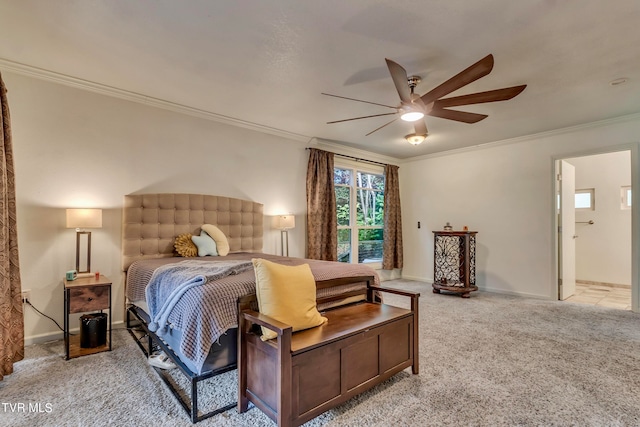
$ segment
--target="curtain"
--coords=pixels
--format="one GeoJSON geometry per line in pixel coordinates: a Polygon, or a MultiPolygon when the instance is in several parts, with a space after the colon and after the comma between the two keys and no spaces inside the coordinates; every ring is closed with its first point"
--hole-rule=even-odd
{"type": "Polygon", "coordinates": [[[337,227],[336,202],[334,188],[334,154],[329,152],[311,148],[308,164],[306,183],[307,199],[307,257],[311,259],[337,261],[337,227]]]}
{"type": "Polygon", "coordinates": [[[9,110],[6,94],[7,90],[0,74],[0,102],[1,106],[0,125],[0,271],[0,379],[13,372],[13,364],[24,358],[24,332],[17,236],[15,188],[15,179],[13,163],[13,154],[9,110]]]}
{"type": "Polygon", "coordinates": [[[392,165],[385,165],[384,173],[385,177],[384,208],[384,229],[383,252],[383,259],[382,268],[386,270],[403,267],[402,221],[401,220],[401,212],[399,188],[398,166],[392,165]]]}

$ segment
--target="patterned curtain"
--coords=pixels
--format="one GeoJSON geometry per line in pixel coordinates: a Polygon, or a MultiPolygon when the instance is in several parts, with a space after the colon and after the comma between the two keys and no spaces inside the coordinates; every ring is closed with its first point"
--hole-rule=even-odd
{"type": "Polygon", "coordinates": [[[310,153],[306,180],[307,202],[307,257],[311,259],[337,261],[337,226],[336,203],[334,187],[334,153],[311,148],[310,153]]]}
{"type": "Polygon", "coordinates": [[[24,332],[17,236],[15,188],[15,179],[9,109],[6,94],[7,90],[0,74],[0,101],[2,113],[0,117],[0,259],[0,379],[13,372],[13,363],[23,359],[24,355],[24,332]]]}
{"type": "Polygon", "coordinates": [[[390,165],[386,165],[384,170],[385,180],[384,205],[384,230],[383,253],[383,259],[382,268],[386,270],[403,267],[402,225],[399,187],[398,166],[390,165]]]}

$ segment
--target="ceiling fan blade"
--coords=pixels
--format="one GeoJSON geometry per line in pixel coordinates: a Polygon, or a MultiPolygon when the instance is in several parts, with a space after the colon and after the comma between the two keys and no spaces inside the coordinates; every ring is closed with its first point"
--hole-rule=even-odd
{"type": "Polygon", "coordinates": [[[388,68],[400,98],[402,102],[411,103],[411,94],[408,83],[408,78],[406,70],[401,66],[395,62],[389,59],[385,58],[388,68]]]}
{"type": "Polygon", "coordinates": [[[385,113],[373,115],[364,116],[347,119],[332,121],[326,123],[330,124],[343,122],[368,118],[397,114],[397,112],[393,112],[395,113],[385,113]]]}
{"type": "Polygon", "coordinates": [[[427,115],[466,123],[475,123],[480,121],[488,117],[487,115],[467,112],[455,110],[450,110],[439,108],[433,108],[427,115]]]}
{"type": "Polygon", "coordinates": [[[397,118],[381,126],[366,134],[365,136],[368,136],[377,131],[383,128],[397,120],[397,118]]]}
{"type": "Polygon", "coordinates": [[[414,126],[416,136],[417,135],[428,135],[428,131],[423,118],[422,120],[414,121],[414,126]]]}
{"type": "Polygon", "coordinates": [[[421,97],[424,103],[428,104],[476,80],[489,74],[493,68],[494,60],[493,55],[490,54],[456,75],[438,86],[425,94],[421,97]]]}
{"type": "Polygon", "coordinates": [[[526,87],[526,85],[521,85],[512,87],[465,95],[443,99],[436,100],[434,107],[437,108],[442,108],[491,102],[508,100],[513,98],[522,92],[526,87]]]}
{"type": "Polygon", "coordinates": [[[372,102],[341,96],[331,94],[327,93],[320,93],[323,95],[339,98],[370,104],[396,109],[397,111],[397,107],[378,103],[372,102]]]}

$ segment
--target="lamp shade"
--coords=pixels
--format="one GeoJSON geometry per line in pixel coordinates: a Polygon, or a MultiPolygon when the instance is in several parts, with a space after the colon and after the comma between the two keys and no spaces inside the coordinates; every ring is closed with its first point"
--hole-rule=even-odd
{"type": "Polygon", "coordinates": [[[66,209],[66,228],[102,228],[102,209],[66,209]]]}
{"type": "Polygon", "coordinates": [[[277,217],[276,222],[276,228],[282,230],[292,229],[295,228],[295,216],[293,215],[281,215],[277,217]]]}

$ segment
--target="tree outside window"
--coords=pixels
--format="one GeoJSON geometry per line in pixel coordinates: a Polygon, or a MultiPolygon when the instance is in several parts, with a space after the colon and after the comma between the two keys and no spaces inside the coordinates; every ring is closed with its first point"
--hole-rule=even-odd
{"type": "Polygon", "coordinates": [[[383,247],[383,217],[384,195],[384,175],[348,168],[334,168],[334,181],[336,196],[338,232],[338,260],[342,262],[361,263],[381,262],[383,247]]]}

